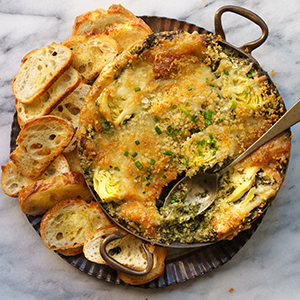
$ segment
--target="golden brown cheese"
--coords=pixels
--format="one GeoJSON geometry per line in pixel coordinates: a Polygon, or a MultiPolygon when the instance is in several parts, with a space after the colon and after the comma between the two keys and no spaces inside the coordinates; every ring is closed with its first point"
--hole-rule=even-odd
{"type": "MultiPolygon", "coordinates": [[[[82,164],[90,179],[90,183],[94,188],[110,213],[146,237],[170,243],[177,238],[187,240],[184,233],[178,233],[168,222],[173,218],[166,218],[157,205],[157,201],[164,187],[185,172],[190,177],[199,171],[216,170],[232,160],[252,143],[278,119],[278,110],[282,108],[282,99],[269,85],[266,75],[255,68],[253,62],[229,56],[205,35],[182,33],[164,33],[160,35],[152,35],[144,41],[123,52],[111,63],[106,66],[92,87],[81,113],[81,132],[82,164]]],[[[212,231],[207,236],[216,235],[220,238],[236,234],[241,228],[242,220],[277,191],[282,182],[282,174],[275,173],[273,165],[278,167],[277,158],[285,160],[288,156],[290,140],[274,142],[279,145],[284,144],[280,155],[275,155],[277,147],[263,148],[250,157],[240,169],[235,169],[227,174],[226,185],[221,186],[216,204],[206,214],[203,222],[191,216],[187,220],[199,229],[194,230],[192,241],[201,240],[208,228],[212,231]],[[268,194],[257,182],[261,168],[266,173],[273,192],[268,194]],[[233,204],[238,200],[252,203],[243,213],[234,209],[233,204]],[[260,190],[269,197],[256,197],[260,190]]],[[[192,229],[187,227],[185,233],[192,229]]]]}

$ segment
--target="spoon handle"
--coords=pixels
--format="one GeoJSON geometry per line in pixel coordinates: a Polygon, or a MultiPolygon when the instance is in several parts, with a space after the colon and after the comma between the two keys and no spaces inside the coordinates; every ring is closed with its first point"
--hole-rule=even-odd
{"type": "Polygon", "coordinates": [[[225,173],[231,168],[250,154],[256,150],[268,141],[289,128],[300,121],[300,100],[298,100],[276,123],[245,151],[232,162],[218,173],[219,176],[221,176],[225,173]]]}

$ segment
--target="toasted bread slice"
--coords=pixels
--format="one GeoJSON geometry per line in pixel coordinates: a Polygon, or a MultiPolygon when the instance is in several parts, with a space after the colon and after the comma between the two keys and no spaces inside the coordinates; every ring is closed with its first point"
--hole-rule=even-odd
{"type": "Polygon", "coordinates": [[[59,249],[55,250],[60,254],[66,256],[74,256],[79,254],[83,252],[83,246],[79,246],[77,247],[63,250],[59,249]]]}
{"type": "Polygon", "coordinates": [[[72,123],[73,127],[74,127],[75,133],[71,141],[68,146],[64,149],[64,153],[70,152],[76,148],[77,144],[77,137],[76,133],[79,125],[80,110],[83,105],[85,97],[92,86],[85,84],[80,84],[76,89],[57,106],[51,111],[50,115],[54,115],[65,119],[72,123]]]}
{"type": "MultiPolygon", "coordinates": [[[[136,270],[144,270],[147,265],[146,253],[142,247],[142,240],[130,234],[128,234],[122,238],[115,240],[111,242],[107,245],[107,252],[110,256],[123,265],[136,270]]],[[[111,226],[103,227],[98,229],[89,236],[85,242],[83,251],[86,258],[91,261],[101,264],[106,264],[106,263],[101,256],[99,248],[102,241],[116,230],[116,225],[109,225],[111,226]]],[[[150,245],[149,251],[155,256],[155,246],[150,245]]]]}
{"type": "Polygon", "coordinates": [[[36,181],[22,189],[19,193],[19,201],[20,207],[22,212],[26,214],[35,216],[44,214],[48,210],[55,206],[58,203],[64,200],[72,198],[77,199],[91,200],[93,198],[85,182],[83,175],[77,172],[73,171],[73,172],[66,173],[44,180],[36,181]]]}
{"type": "Polygon", "coordinates": [[[38,49],[34,50],[27,54],[22,60],[21,69],[13,80],[12,84],[13,92],[17,100],[22,103],[31,103],[45,92],[56,80],[72,63],[73,54],[68,47],[58,44],[52,43],[54,44],[38,49]]]}
{"type": "Polygon", "coordinates": [[[53,83],[53,85],[47,89],[44,93],[31,103],[22,103],[16,99],[15,102],[18,115],[18,122],[21,128],[28,121],[32,119],[37,118],[41,116],[49,114],[52,109],[61,101],[66,97],[73,91],[74,91],[81,81],[81,76],[74,68],[70,67],[53,83]]]}
{"type": "Polygon", "coordinates": [[[146,38],[148,35],[152,33],[151,29],[142,19],[138,18],[133,18],[135,19],[131,19],[128,23],[124,24],[112,24],[111,26],[107,27],[103,30],[103,32],[117,41],[119,45],[120,51],[122,51],[130,46],[139,40],[146,38]]]}
{"type": "Polygon", "coordinates": [[[70,152],[66,153],[63,153],[63,154],[67,160],[70,166],[71,170],[72,171],[76,171],[80,173],[82,173],[82,171],[79,160],[78,152],[78,148],[76,147],[75,149],[70,152]]]}
{"type": "Polygon", "coordinates": [[[82,76],[83,82],[87,83],[96,77],[107,63],[111,61],[119,52],[119,47],[117,42],[112,38],[97,30],[93,30],[82,36],[74,36],[64,41],[62,44],[67,47],[71,49],[74,54],[72,65],[82,76]]]}
{"type": "Polygon", "coordinates": [[[109,7],[108,10],[98,9],[88,12],[76,17],[75,22],[72,29],[72,36],[79,35],[84,35],[85,33],[94,29],[97,29],[101,31],[106,27],[112,24],[125,24],[129,22],[132,18],[136,18],[134,14],[125,8],[121,5],[114,4],[109,7]]]}
{"type": "Polygon", "coordinates": [[[167,249],[162,247],[157,247],[156,245],[156,254],[154,257],[155,262],[154,263],[154,267],[150,273],[144,276],[136,276],[128,275],[120,272],[116,272],[122,281],[131,285],[142,285],[152,281],[153,280],[160,276],[164,273],[165,264],[165,260],[167,253],[167,249]]]}
{"type": "Polygon", "coordinates": [[[83,252],[86,258],[90,261],[100,264],[106,264],[105,260],[101,256],[99,248],[102,241],[116,230],[116,226],[114,224],[110,224],[110,225],[102,227],[101,227],[94,232],[89,235],[89,236],[84,243],[83,252]]]}
{"type": "MultiPolygon", "coordinates": [[[[2,166],[1,185],[4,193],[12,197],[17,197],[20,191],[26,186],[30,184],[35,181],[31,179],[24,176],[12,161],[9,161],[6,165],[2,166]]],[[[67,160],[63,155],[59,155],[50,165],[42,175],[36,180],[48,179],[48,178],[63,174],[71,171],[70,166],[67,160]]]]}
{"type": "Polygon", "coordinates": [[[11,153],[10,157],[22,174],[26,177],[33,179],[40,177],[43,173],[54,160],[61,153],[71,140],[74,134],[74,129],[72,124],[68,121],[59,117],[53,116],[44,116],[31,120],[25,123],[18,136],[16,142],[18,147],[11,153]]]}
{"type": "Polygon", "coordinates": [[[41,222],[40,231],[43,242],[50,250],[65,250],[79,247],[84,245],[84,243],[88,236],[98,228],[110,223],[105,214],[97,203],[93,201],[88,204],[86,201],[77,199],[68,199],[57,204],[44,215],[41,222]]]}

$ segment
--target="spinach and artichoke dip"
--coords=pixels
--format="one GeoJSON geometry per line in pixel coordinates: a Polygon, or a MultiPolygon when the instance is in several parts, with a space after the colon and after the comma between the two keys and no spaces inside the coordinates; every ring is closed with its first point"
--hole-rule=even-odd
{"type": "Polygon", "coordinates": [[[184,188],[175,195],[170,207],[161,208],[167,191],[178,177],[185,175],[192,177],[198,172],[214,172],[228,164],[265,132],[285,111],[283,101],[265,72],[250,59],[238,55],[230,49],[222,48],[217,38],[212,35],[191,34],[184,32],[165,32],[152,35],[118,55],[113,62],[107,65],[94,83],[81,111],[79,145],[81,162],[88,184],[96,191],[105,209],[116,221],[142,236],[153,241],[168,244],[175,242],[194,243],[231,239],[239,232],[248,228],[270,203],[282,184],[290,150],[290,135],[285,133],[273,139],[222,176],[215,202],[199,216],[193,215],[193,207],[183,204],[184,188]]]}

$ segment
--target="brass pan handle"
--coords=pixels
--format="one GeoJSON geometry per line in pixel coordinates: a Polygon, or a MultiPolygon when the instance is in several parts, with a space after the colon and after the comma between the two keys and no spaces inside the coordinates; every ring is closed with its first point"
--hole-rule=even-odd
{"type": "Polygon", "coordinates": [[[226,40],[221,20],[221,17],[224,12],[232,12],[242,16],[250,20],[256,24],[260,27],[262,31],[262,35],[258,39],[251,42],[247,43],[240,47],[240,49],[247,53],[251,54],[252,51],[260,46],[267,39],[268,35],[268,28],[266,24],[259,16],[254,13],[253,12],[241,7],[229,5],[227,5],[222,7],[216,12],[215,17],[215,34],[221,36],[222,40],[226,40]]]}
{"type": "Polygon", "coordinates": [[[100,245],[100,253],[102,257],[106,262],[106,263],[114,269],[123,273],[130,275],[138,276],[142,276],[146,275],[152,270],[154,262],[153,258],[153,254],[148,250],[145,243],[142,244],[142,245],[147,257],[147,265],[145,269],[140,271],[138,270],[133,269],[121,264],[112,257],[107,253],[106,247],[111,241],[116,240],[122,238],[128,234],[130,234],[118,227],[117,230],[110,235],[104,239],[100,245]]]}

